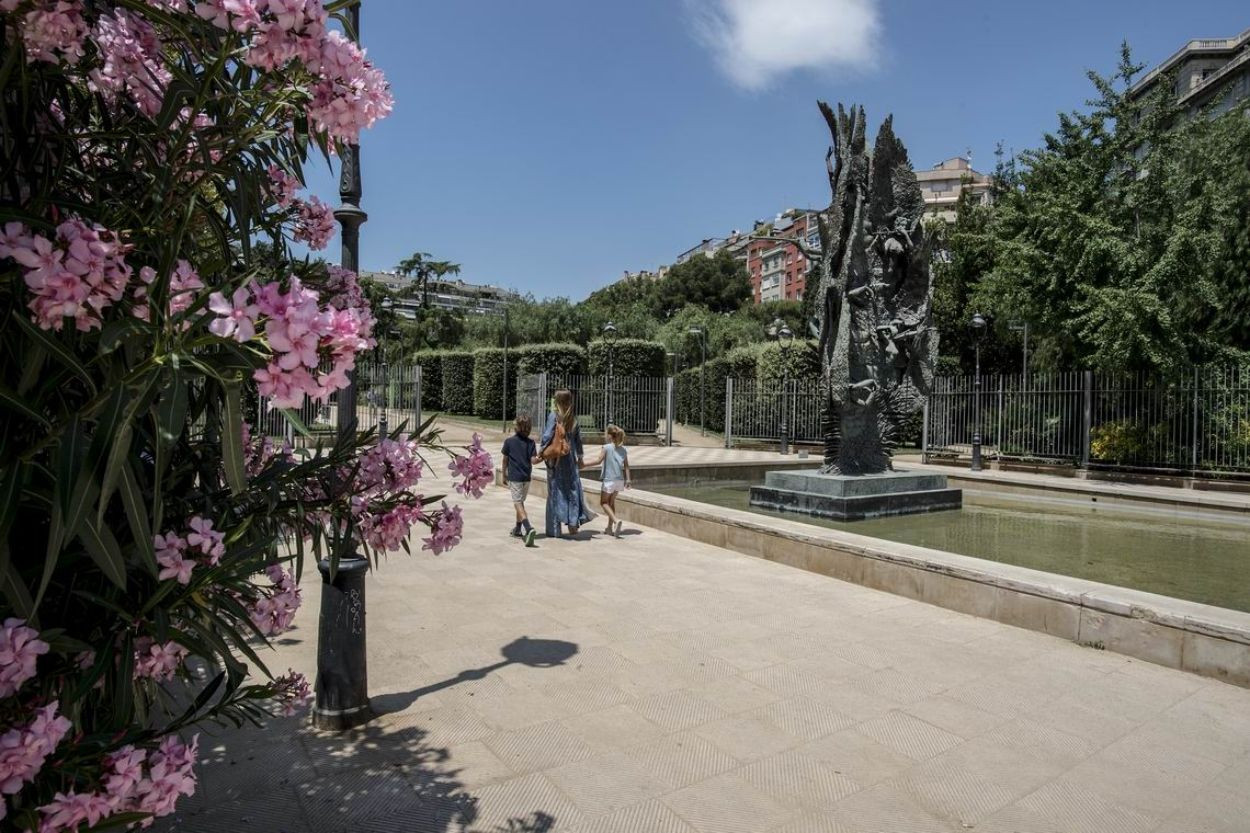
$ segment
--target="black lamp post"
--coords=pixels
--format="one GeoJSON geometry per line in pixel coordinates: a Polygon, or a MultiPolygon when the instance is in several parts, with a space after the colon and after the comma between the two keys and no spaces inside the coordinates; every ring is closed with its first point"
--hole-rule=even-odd
{"type": "Polygon", "coordinates": [[[1023,345],[1022,360],[1022,386],[1026,383],[1028,371],[1029,341],[1029,323],[1026,321],[1021,322],[1017,321],[1009,324],[1009,329],[1013,331],[1022,332],[1023,345]]]}
{"type": "MultiPolygon", "coordinates": [[[[781,358],[782,370],[781,402],[780,417],[780,454],[789,455],[789,405],[787,393],[789,384],[788,373],[788,362],[783,354],[781,358]]],[[[774,320],[767,332],[780,343],[794,339],[793,331],[779,318],[774,320]]]]}
{"type": "MultiPolygon", "coordinates": [[[[604,384],[605,388],[605,407],[604,416],[605,422],[604,429],[611,423],[612,416],[611,409],[611,380],[614,370],[614,347],[609,343],[606,350],[608,359],[608,366],[604,384]]],[[[602,328],[605,339],[610,341],[615,335],[617,331],[617,327],[612,321],[608,321],[602,328]]]]}
{"type": "MultiPolygon", "coordinates": [[[[330,559],[322,559],[317,566],[323,578],[319,624],[315,701],[312,711],[312,723],[319,729],[343,731],[366,722],[373,717],[368,698],[365,616],[365,579],[370,563],[353,550],[339,553],[336,570],[330,559]]],[[[354,272],[359,271],[359,229],[368,216],[359,206],[362,194],[358,145],[353,144],[345,148],[341,157],[340,206],[333,212],[341,227],[341,266],[354,272]]],[[[352,437],[358,429],[356,371],[350,371],[348,386],[338,392],[338,431],[352,437]]],[[[360,6],[359,1],[345,10],[350,23],[350,36],[358,42],[360,27],[360,6]]]]}
{"type": "Polygon", "coordinates": [[[706,328],[697,325],[689,328],[689,334],[698,336],[701,350],[700,381],[700,414],[701,436],[706,436],[705,378],[706,374],[706,328]]]}
{"type": "Polygon", "coordinates": [[[972,445],[971,471],[977,472],[982,471],[981,405],[981,386],[980,345],[987,327],[987,321],[979,312],[972,316],[970,323],[975,350],[974,399],[974,431],[972,445]]]}

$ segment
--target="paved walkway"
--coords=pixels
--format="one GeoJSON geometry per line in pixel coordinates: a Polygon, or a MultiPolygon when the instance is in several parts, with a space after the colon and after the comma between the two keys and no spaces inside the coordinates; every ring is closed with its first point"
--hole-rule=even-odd
{"type": "MultiPolygon", "coordinates": [[[[444,557],[394,555],[369,582],[370,682],[376,705],[388,714],[343,737],[316,733],[300,721],[276,721],[265,729],[202,738],[201,791],[163,831],[336,831],[410,833],[575,831],[579,833],[942,833],[1234,833],[1250,826],[1250,691],[639,528],[619,540],[545,541],[529,551],[504,536],[512,512],[502,489],[466,508],[467,533],[463,546],[444,557]]],[[[306,604],[271,664],[313,674],[318,588],[306,575],[306,604]]]]}

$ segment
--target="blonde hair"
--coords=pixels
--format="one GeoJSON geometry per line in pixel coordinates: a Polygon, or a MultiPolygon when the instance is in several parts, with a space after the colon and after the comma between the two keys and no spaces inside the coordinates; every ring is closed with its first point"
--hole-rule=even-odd
{"type": "Polygon", "coordinates": [[[576,425],[576,414],[572,392],[567,389],[561,389],[554,393],[555,412],[558,420],[564,426],[566,433],[571,433],[576,425]]]}
{"type": "Polygon", "coordinates": [[[624,430],[615,424],[611,424],[606,427],[605,432],[608,437],[617,445],[622,445],[625,443],[626,435],[624,430]]]}

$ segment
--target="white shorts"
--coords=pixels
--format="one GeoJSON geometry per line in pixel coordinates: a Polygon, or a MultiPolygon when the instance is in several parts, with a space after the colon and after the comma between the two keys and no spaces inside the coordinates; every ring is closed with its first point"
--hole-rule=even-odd
{"type": "Polygon", "coordinates": [[[622,492],[625,488],[625,483],[623,479],[615,479],[602,482],[601,490],[602,494],[608,495],[622,492]]]}
{"type": "Polygon", "coordinates": [[[527,497],[530,485],[529,481],[518,482],[514,481],[509,481],[508,486],[513,504],[523,504],[527,497]]]}

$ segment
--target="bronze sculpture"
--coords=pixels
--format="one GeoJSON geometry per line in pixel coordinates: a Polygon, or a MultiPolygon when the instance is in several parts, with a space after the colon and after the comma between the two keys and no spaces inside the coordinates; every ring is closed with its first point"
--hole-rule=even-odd
{"type": "Polygon", "coordinates": [[[821,250],[816,258],[814,310],[822,361],[824,461],[822,473],[846,475],[875,474],[893,470],[891,459],[901,421],[920,407],[931,386],[939,338],[932,324],[928,237],[921,222],[925,204],[905,148],[892,131],[892,115],[880,127],[872,154],[867,153],[863,107],[833,110],[824,102],[818,103],[834,141],[825,158],[833,198],[830,207],[818,217],[821,250]]]}

